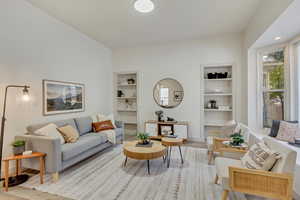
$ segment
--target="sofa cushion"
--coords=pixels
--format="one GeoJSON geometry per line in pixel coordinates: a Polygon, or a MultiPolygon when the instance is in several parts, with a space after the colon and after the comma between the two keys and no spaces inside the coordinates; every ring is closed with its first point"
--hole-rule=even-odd
{"type": "MultiPolygon", "coordinates": [[[[66,126],[66,125],[70,125],[74,128],[77,129],[77,127],[75,123],[74,119],[65,119],[67,120],[63,120],[52,122],[53,123],[59,127],[66,126]]],[[[27,130],[29,134],[34,134],[35,131],[51,123],[41,123],[39,124],[34,124],[27,127],[27,130]]]]}
{"type": "Polygon", "coordinates": [[[62,145],[62,159],[64,160],[68,160],[98,145],[103,144],[107,142],[107,136],[103,134],[93,133],[88,133],[88,134],[81,136],[76,143],[69,143],[62,145]]]}
{"type": "Polygon", "coordinates": [[[75,118],[75,122],[76,124],[80,135],[83,135],[92,131],[92,125],[93,121],[91,117],[83,117],[79,118],[75,118]]]}
{"type": "Polygon", "coordinates": [[[61,134],[63,136],[66,143],[74,143],[78,140],[79,136],[79,134],[77,130],[78,129],[73,128],[71,125],[68,125],[58,128],[57,129],[61,134]]]}
{"type": "MultiPolygon", "coordinates": [[[[272,125],[269,136],[274,137],[276,137],[278,133],[280,126],[280,124],[281,120],[273,120],[272,125]]],[[[287,121],[285,122],[294,123],[298,123],[298,121],[287,121]]]]}

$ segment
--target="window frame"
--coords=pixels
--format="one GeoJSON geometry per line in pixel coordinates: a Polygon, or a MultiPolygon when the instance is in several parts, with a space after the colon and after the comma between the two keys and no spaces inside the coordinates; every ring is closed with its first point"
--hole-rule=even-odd
{"type": "Polygon", "coordinates": [[[291,101],[290,94],[291,96],[290,89],[291,81],[290,76],[291,72],[290,74],[289,49],[289,45],[285,43],[284,44],[276,45],[265,48],[262,48],[257,51],[257,102],[258,100],[257,107],[257,123],[260,128],[267,128],[263,126],[263,96],[264,92],[283,92],[284,94],[284,120],[290,120],[291,118],[291,109],[290,105],[291,101]],[[263,83],[263,55],[265,54],[274,52],[283,49],[284,51],[284,89],[273,89],[265,90],[263,83]]]}

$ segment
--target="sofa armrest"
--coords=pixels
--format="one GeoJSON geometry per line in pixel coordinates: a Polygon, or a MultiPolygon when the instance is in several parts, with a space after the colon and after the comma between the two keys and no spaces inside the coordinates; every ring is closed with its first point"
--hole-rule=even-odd
{"type": "Polygon", "coordinates": [[[115,120],[115,124],[117,128],[124,128],[124,122],[115,120]]]}
{"type": "MultiPolygon", "coordinates": [[[[61,148],[60,139],[54,139],[47,137],[42,136],[26,135],[20,135],[22,136],[17,136],[14,138],[18,140],[22,140],[26,141],[26,149],[31,150],[35,152],[39,152],[46,153],[46,157],[45,162],[46,171],[50,173],[59,172],[62,168],[62,161],[61,148]]],[[[34,160],[28,160],[30,167],[35,168],[36,168],[35,165],[34,160]]]]}
{"type": "Polygon", "coordinates": [[[229,167],[229,176],[230,188],[234,191],[240,192],[248,194],[256,195],[274,199],[292,199],[293,193],[293,178],[291,174],[282,173],[276,173],[267,171],[248,169],[243,168],[229,167]]]}

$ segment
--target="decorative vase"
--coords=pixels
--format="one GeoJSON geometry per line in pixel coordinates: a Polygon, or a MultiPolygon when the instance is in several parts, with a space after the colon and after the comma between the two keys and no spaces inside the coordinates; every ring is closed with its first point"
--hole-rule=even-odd
{"type": "Polygon", "coordinates": [[[22,155],[25,150],[25,146],[20,146],[18,147],[13,147],[13,151],[14,155],[22,155]]]}

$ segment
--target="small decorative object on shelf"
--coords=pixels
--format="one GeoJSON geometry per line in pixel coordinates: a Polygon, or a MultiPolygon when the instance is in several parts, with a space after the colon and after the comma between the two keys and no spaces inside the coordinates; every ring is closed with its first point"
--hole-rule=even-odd
{"type": "Polygon", "coordinates": [[[174,118],[168,117],[167,116],[167,121],[172,122],[176,121],[175,120],[174,118]]]}
{"type": "Polygon", "coordinates": [[[160,122],[164,120],[162,120],[163,116],[163,111],[161,110],[157,111],[154,113],[157,115],[159,123],[160,122]]]}
{"type": "Polygon", "coordinates": [[[14,156],[15,155],[22,155],[22,154],[25,150],[25,141],[21,140],[17,140],[12,143],[13,149],[14,156]]]}
{"type": "Polygon", "coordinates": [[[118,90],[117,93],[117,97],[123,97],[124,95],[123,91],[122,90],[118,90]]]}
{"type": "Polygon", "coordinates": [[[135,80],[132,78],[128,79],[127,78],[127,83],[130,84],[135,84],[135,80]]]}
{"type": "Polygon", "coordinates": [[[224,79],[228,78],[228,74],[230,74],[228,72],[220,73],[214,72],[216,73],[208,73],[207,76],[208,79],[224,79]]]}

